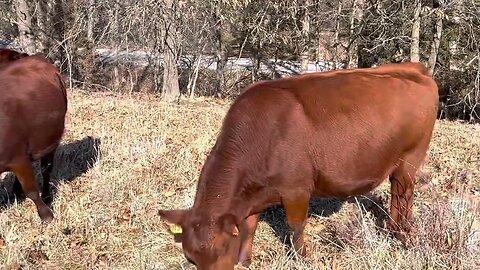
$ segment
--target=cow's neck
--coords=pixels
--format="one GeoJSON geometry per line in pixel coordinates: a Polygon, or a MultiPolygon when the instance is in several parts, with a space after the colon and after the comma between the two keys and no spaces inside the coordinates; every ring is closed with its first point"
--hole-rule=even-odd
{"type": "Polygon", "coordinates": [[[245,195],[241,192],[243,189],[242,185],[244,180],[244,175],[241,175],[238,165],[235,160],[229,159],[225,156],[217,153],[212,153],[208,158],[203,166],[199,181],[194,205],[194,209],[209,216],[219,216],[228,213],[233,214],[240,219],[245,218],[249,211],[250,205],[247,201],[243,200],[245,195]]]}

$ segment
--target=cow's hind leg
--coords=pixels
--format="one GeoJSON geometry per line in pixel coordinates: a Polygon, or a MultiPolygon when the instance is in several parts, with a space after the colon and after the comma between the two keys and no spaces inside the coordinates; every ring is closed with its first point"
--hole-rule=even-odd
{"type": "Polygon", "coordinates": [[[295,251],[301,256],[306,257],[306,249],[304,241],[304,231],[306,224],[310,197],[307,195],[301,195],[303,196],[287,197],[282,197],[282,203],[284,207],[286,212],[287,222],[293,234],[293,243],[295,251]]]}
{"type": "Polygon", "coordinates": [[[41,195],[44,202],[48,205],[50,205],[52,201],[51,187],[51,175],[53,167],[54,155],[55,155],[56,147],[55,149],[43,157],[41,159],[41,167],[43,182],[42,194],[41,195]]]}
{"type": "MultiPolygon", "coordinates": [[[[44,202],[48,205],[50,205],[52,201],[51,191],[50,187],[51,185],[51,173],[53,168],[53,164],[56,147],[54,150],[42,157],[40,161],[41,167],[41,172],[43,180],[43,185],[42,192],[41,196],[44,202]]],[[[17,198],[22,197],[23,193],[22,185],[20,183],[17,176],[15,175],[12,191],[17,198]]]]}
{"type": "Polygon", "coordinates": [[[261,214],[253,214],[246,218],[243,222],[241,228],[241,242],[242,240],[239,256],[239,262],[242,266],[247,267],[250,265],[252,257],[252,248],[253,244],[254,236],[258,223],[261,214]]]}
{"type": "Polygon", "coordinates": [[[49,222],[53,220],[53,214],[49,207],[43,201],[40,196],[37,182],[35,179],[32,163],[27,159],[23,161],[15,164],[10,167],[17,177],[22,187],[24,194],[33,201],[36,206],[38,214],[42,221],[49,222]]]}
{"type": "Polygon", "coordinates": [[[420,151],[406,155],[404,159],[402,159],[399,165],[389,177],[391,185],[391,208],[390,206],[391,213],[390,228],[396,238],[400,240],[403,244],[408,246],[408,241],[412,227],[414,187],[416,182],[416,174],[425,156],[425,151],[420,151]]]}

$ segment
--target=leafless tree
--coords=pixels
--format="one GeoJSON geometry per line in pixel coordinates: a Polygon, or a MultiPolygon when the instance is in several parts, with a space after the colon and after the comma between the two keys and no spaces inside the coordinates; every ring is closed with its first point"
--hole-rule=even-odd
{"type": "Polygon", "coordinates": [[[413,62],[419,62],[420,60],[420,50],[419,46],[420,42],[420,36],[421,18],[420,18],[422,6],[422,1],[420,0],[415,0],[414,5],[414,10],[413,21],[411,38],[410,59],[413,62]]]}
{"type": "Polygon", "coordinates": [[[434,11],[435,16],[434,23],[435,27],[434,28],[433,41],[431,45],[430,55],[429,56],[428,61],[428,65],[431,73],[433,74],[437,60],[442,35],[443,23],[443,22],[445,11],[443,7],[439,6],[434,11]]]}
{"type": "Polygon", "coordinates": [[[179,97],[180,93],[179,86],[177,63],[180,49],[179,38],[180,33],[178,31],[176,17],[176,12],[178,7],[176,1],[172,0],[164,0],[164,18],[163,16],[164,23],[163,33],[164,37],[163,52],[163,79],[162,94],[167,101],[172,101],[179,97]]]}
{"type": "Polygon", "coordinates": [[[18,40],[21,47],[28,53],[35,53],[36,49],[34,36],[32,34],[33,25],[32,24],[32,18],[31,13],[29,9],[28,2],[25,0],[15,0],[13,3],[16,13],[16,21],[18,29],[19,35],[18,40]]]}
{"type": "Polygon", "coordinates": [[[302,13],[302,19],[301,17],[302,25],[301,34],[302,40],[302,44],[303,44],[300,56],[301,64],[301,72],[303,73],[307,71],[308,69],[309,60],[310,56],[310,23],[311,25],[310,11],[311,1],[309,0],[304,0],[300,3],[304,6],[301,7],[302,13]]]}
{"type": "Polygon", "coordinates": [[[350,37],[348,55],[348,59],[347,68],[353,68],[358,66],[358,57],[357,53],[358,51],[358,47],[357,34],[358,30],[355,30],[359,27],[359,23],[362,19],[363,15],[364,4],[363,0],[353,0],[352,9],[350,20],[350,37]]]}

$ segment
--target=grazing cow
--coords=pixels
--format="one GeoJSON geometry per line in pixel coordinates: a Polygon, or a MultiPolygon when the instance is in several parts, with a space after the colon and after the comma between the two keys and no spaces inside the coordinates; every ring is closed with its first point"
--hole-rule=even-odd
{"type": "Polygon", "coordinates": [[[29,56],[28,54],[24,53],[20,53],[16,51],[4,48],[0,49],[0,68],[10,62],[29,56]]]}
{"type": "Polygon", "coordinates": [[[52,170],[55,151],[63,135],[67,103],[67,99],[65,85],[57,68],[40,55],[33,55],[14,61],[0,69],[0,173],[7,171],[13,172],[17,178],[13,189],[18,189],[19,184],[27,197],[34,201],[41,221],[50,222],[53,218],[53,213],[47,205],[51,201],[50,186],[50,175],[52,170]],[[44,182],[42,192],[42,197],[39,196],[39,189],[35,177],[32,161],[40,159],[44,182]]]}
{"type": "Polygon", "coordinates": [[[188,209],[160,210],[159,215],[168,222],[179,225],[182,229],[182,244],[185,256],[200,269],[232,269],[237,262],[247,266],[251,260],[253,238],[261,210],[280,203],[286,210],[287,223],[293,232],[294,249],[301,255],[306,256],[304,233],[311,196],[344,198],[367,193],[389,178],[391,185],[391,219],[390,228],[401,242],[408,240],[411,227],[413,196],[416,172],[426,156],[437,115],[438,97],[437,85],[421,63],[399,63],[364,69],[342,70],[297,76],[253,84],[234,101],[226,115],[219,136],[202,169],[198,183],[194,206],[188,209]]]}

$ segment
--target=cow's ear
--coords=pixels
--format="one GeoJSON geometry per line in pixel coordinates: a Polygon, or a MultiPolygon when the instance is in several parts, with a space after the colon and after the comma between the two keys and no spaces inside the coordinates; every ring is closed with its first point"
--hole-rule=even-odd
{"type": "Polygon", "coordinates": [[[225,214],[219,217],[218,224],[219,224],[222,231],[225,232],[230,235],[234,236],[238,236],[239,235],[238,222],[239,224],[237,217],[232,214],[225,214]]]}
{"type": "Polygon", "coordinates": [[[175,210],[159,210],[158,213],[167,223],[174,224],[181,226],[183,222],[188,211],[188,209],[177,209],[175,210]]]}

